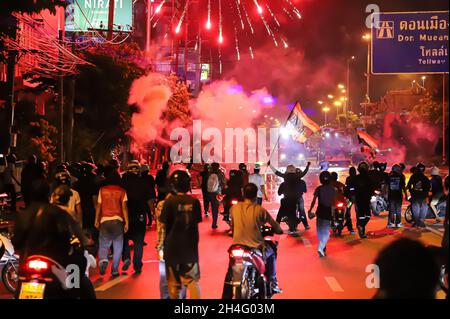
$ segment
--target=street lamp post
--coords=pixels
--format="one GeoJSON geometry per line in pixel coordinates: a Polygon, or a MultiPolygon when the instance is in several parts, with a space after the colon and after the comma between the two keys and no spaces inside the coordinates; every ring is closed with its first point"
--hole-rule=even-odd
{"type": "MultiPolygon", "coordinates": [[[[371,36],[370,34],[366,34],[362,37],[367,43],[367,60],[366,79],[366,97],[367,103],[370,103],[370,64],[371,60],[370,60],[371,40],[371,36]]],[[[365,114],[366,116],[368,115],[366,114],[365,114]]]]}
{"type": "Polygon", "coordinates": [[[330,110],[331,109],[327,106],[326,106],[322,108],[322,111],[324,112],[325,122],[325,126],[327,123],[327,114],[330,110]]]}

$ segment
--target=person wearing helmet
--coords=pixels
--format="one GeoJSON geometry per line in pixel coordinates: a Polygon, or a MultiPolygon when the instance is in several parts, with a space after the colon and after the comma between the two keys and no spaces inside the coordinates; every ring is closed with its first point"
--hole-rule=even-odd
{"type": "Polygon", "coordinates": [[[357,227],[360,238],[367,238],[366,231],[366,226],[370,219],[371,215],[370,201],[374,191],[375,187],[369,175],[369,165],[365,162],[360,162],[357,169],[359,174],[355,177],[355,204],[357,219],[357,227]]]}
{"type": "Polygon", "coordinates": [[[230,219],[230,209],[233,205],[232,202],[233,200],[242,201],[243,199],[243,187],[244,187],[243,183],[244,181],[242,172],[239,170],[230,170],[229,174],[229,178],[224,189],[223,188],[222,194],[224,195],[223,200],[223,206],[224,210],[223,215],[223,220],[229,223],[230,219]]]}
{"type": "Polygon", "coordinates": [[[198,246],[199,236],[198,225],[202,220],[201,206],[199,200],[186,194],[190,189],[191,177],[187,171],[176,170],[170,177],[170,184],[175,194],[166,199],[160,217],[160,221],[165,233],[163,253],[165,262],[167,281],[169,293],[171,299],[179,299],[182,286],[186,286],[189,291],[191,299],[197,299],[201,298],[199,282],[200,278],[198,246]]]}
{"type": "MultiPolygon", "coordinates": [[[[284,176],[284,181],[280,185],[278,191],[279,196],[284,195],[280,202],[280,207],[277,216],[276,221],[279,223],[285,219],[287,219],[287,223],[289,227],[289,234],[293,234],[297,233],[297,227],[299,223],[299,219],[297,217],[299,198],[303,194],[300,190],[301,184],[300,186],[301,179],[299,179],[296,173],[296,168],[292,165],[288,165],[286,172],[283,176],[284,176]]],[[[306,189],[303,190],[305,193],[306,189]]]]}
{"type": "Polygon", "coordinates": [[[357,174],[356,168],[352,166],[349,170],[349,175],[346,179],[345,183],[344,194],[348,201],[348,204],[346,208],[345,217],[345,223],[344,227],[348,227],[347,228],[350,233],[351,234],[355,234],[355,232],[353,228],[353,224],[351,214],[351,209],[354,204],[355,206],[355,181],[357,174]]]}
{"type": "Polygon", "coordinates": [[[428,194],[431,189],[431,184],[428,178],[424,174],[426,168],[423,163],[417,163],[415,173],[411,176],[408,182],[407,187],[411,197],[411,208],[414,219],[414,226],[417,227],[422,228],[426,227],[425,220],[428,210],[427,200],[428,194]]]}
{"type": "Polygon", "coordinates": [[[401,211],[403,199],[403,193],[406,197],[407,194],[405,181],[402,175],[402,170],[400,165],[396,164],[392,166],[392,171],[389,173],[387,187],[388,185],[388,192],[389,214],[388,223],[387,228],[398,228],[403,227],[401,220],[401,211]]]}
{"type": "Polygon", "coordinates": [[[308,172],[311,164],[312,163],[308,162],[304,170],[299,169],[299,170],[293,165],[291,164],[286,167],[286,171],[287,172],[283,173],[278,170],[273,166],[272,166],[270,160],[267,164],[272,170],[275,174],[276,175],[284,179],[286,175],[286,174],[293,173],[297,173],[297,177],[299,178],[303,178],[308,172]],[[289,173],[288,171],[289,169],[289,173]]]}
{"type": "Polygon", "coordinates": [[[53,189],[55,189],[61,185],[65,185],[69,187],[71,191],[71,195],[67,204],[67,210],[74,220],[78,222],[82,228],[83,222],[83,217],[81,203],[81,199],[79,194],[76,190],[71,187],[72,183],[71,182],[71,175],[67,170],[63,170],[56,173],[54,177],[53,189]]]}
{"type": "Polygon", "coordinates": [[[435,166],[431,168],[430,176],[431,175],[430,179],[431,187],[431,195],[429,199],[430,207],[438,217],[439,213],[439,212],[436,206],[438,204],[442,197],[444,192],[443,181],[439,173],[440,173],[439,168],[435,166]]]}
{"type": "MultiPolygon", "coordinates": [[[[233,241],[232,245],[242,245],[263,252],[266,268],[265,274],[269,281],[273,292],[278,293],[282,292],[278,284],[276,270],[276,249],[265,241],[260,230],[262,226],[269,224],[277,235],[284,234],[281,226],[273,219],[268,211],[263,207],[256,203],[258,189],[256,185],[252,183],[248,183],[244,188],[244,200],[235,205],[231,209],[231,225],[233,236],[233,241]]],[[[233,271],[230,264],[225,279],[225,283],[222,296],[222,299],[232,299],[232,287],[229,283],[233,281],[233,271]]]]}
{"type": "Polygon", "coordinates": [[[326,257],[326,248],[330,234],[330,229],[333,213],[333,209],[336,199],[336,191],[335,186],[331,185],[332,177],[328,171],[322,171],[319,176],[320,184],[322,184],[315,189],[312,202],[307,215],[311,218],[317,217],[316,225],[319,244],[318,247],[318,253],[320,257],[326,257]],[[318,206],[315,214],[312,212],[315,206],[317,200],[318,206]]]}
{"type": "Polygon", "coordinates": [[[268,198],[266,190],[265,185],[264,177],[260,174],[260,170],[261,168],[260,164],[255,164],[254,167],[254,173],[249,176],[249,181],[247,182],[255,184],[258,188],[258,190],[256,202],[260,205],[262,205],[263,197],[264,196],[265,201],[268,201],[268,198]]]}
{"type": "Polygon", "coordinates": [[[225,188],[226,184],[225,177],[222,171],[221,171],[219,163],[212,163],[210,172],[207,181],[207,186],[208,198],[211,205],[212,215],[213,218],[212,223],[212,228],[217,230],[218,226],[217,223],[219,211],[219,207],[220,203],[217,197],[222,194],[222,193],[225,188]]]}
{"type": "Polygon", "coordinates": [[[249,175],[250,175],[247,169],[247,165],[244,163],[240,163],[239,166],[239,170],[242,174],[243,181],[242,186],[243,187],[245,185],[249,183],[249,175]]]}
{"type": "Polygon", "coordinates": [[[129,230],[124,236],[124,241],[122,257],[123,263],[122,270],[126,272],[131,264],[131,255],[129,241],[133,241],[134,246],[133,261],[133,268],[136,274],[140,274],[143,266],[142,260],[145,234],[147,221],[147,216],[149,213],[151,205],[151,198],[150,193],[147,188],[147,184],[140,175],[141,171],[139,161],[133,160],[127,165],[127,170],[122,177],[122,188],[125,189],[127,196],[127,206],[129,222],[129,230]]]}

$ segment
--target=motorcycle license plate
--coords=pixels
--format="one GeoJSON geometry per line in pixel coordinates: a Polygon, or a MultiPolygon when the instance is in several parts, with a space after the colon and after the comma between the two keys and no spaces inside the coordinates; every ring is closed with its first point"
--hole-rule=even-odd
{"type": "Polygon", "coordinates": [[[43,283],[22,283],[19,299],[43,299],[44,297],[45,284],[43,283]]]}

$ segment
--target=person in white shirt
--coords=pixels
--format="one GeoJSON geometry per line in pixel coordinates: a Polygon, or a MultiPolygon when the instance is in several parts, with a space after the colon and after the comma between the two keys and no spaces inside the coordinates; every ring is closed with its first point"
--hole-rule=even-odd
{"type": "Polygon", "coordinates": [[[260,173],[260,168],[261,168],[259,164],[255,164],[254,167],[254,173],[249,175],[249,183],[252,183],[256,185],[258,189],[256,203],[260,205],[262,204],[263,196],[266,201],[268,201],[268,198],[265,186],[265,182],[264,178],[260,173]]]}

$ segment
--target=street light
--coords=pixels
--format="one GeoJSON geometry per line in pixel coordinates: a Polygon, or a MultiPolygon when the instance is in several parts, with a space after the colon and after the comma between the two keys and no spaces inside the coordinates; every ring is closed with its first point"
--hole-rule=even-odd
{"type": "Polygon", "coordinates": [[[326,106],[322,108],[323,113],[324,111],[325,121],[325,126],[327,123],[327,114],[330,110],[331,109],[327,106],[326,106]]]}
{"type": "Polygon", "coordinates": [[[423,76],[421,77],[422,81],[422,86],[425,87],[425,84],[426,76],[423,76]]]}
{"type": "Polygon", "coordinates": [[[329,94],[328,97],[329,99],[333,99],[335,97],[333,95],[329,94]]]}
{"type": "Polygon", "coordinates": [[[346,87],[342,84],[338,84],[338,88],[340,89],[344,89],[346,87]]]}
{"type": "Polygon", "coordinates": [[[367,42],[367,61],[366,80],[366,97],[367,103],[370,103],[370,52],[371,46],[370,48],[371,42],[371,35],[368,33],[367,33],[362,36],[362,39],[367,42]]]}
{"type": "Polygon", "coordinates": [[[322,105],[324,102],[320,100],[318,102],[319,105],[322,105]]]}

